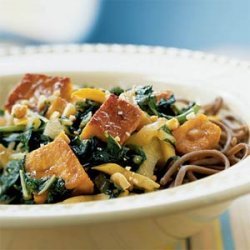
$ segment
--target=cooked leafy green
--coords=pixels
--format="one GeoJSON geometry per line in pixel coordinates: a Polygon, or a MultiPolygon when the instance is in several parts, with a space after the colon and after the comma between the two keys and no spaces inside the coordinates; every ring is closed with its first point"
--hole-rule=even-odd
{"type": "Polygon", "coordinates": [[[136,100],[141,109],[150,115],[156,115],[160,117],[164,117],[168,119],[175,118],[182,124],[183,123],[187,120],[187,115],[191,114],[193,112],[195,115],[199,110],[199,106],[194,103],[192,103],[186,107],[180,110],[176,107],[175,103],[176,101],[174,95],[170,96],[170,98],[166,99],[161,99],[158,103],[153,91],[152,86],[145,86],[143,87],[137,88],[136,93],[136,100]]]}
{"type": "Polygon", "coordinates": [[[200,110],[200,106],[194,103],[193,102],[192,106],[187,109],[183,109],[182,113],[180,115],[176,116],[176,117],[180,123],[181,124],[185,122],[186,120],[187,122],[187,116],[191,114],[191,113],[198,114],[196,113],[200,110]]]}
{"type": "MultiPolygon", "coordinates": [[[[0,203],[6,203],[4,204],[13,203],[17,204],[22,203],[30,203],[30,204],[34,203],[32,198],[33,194],[37,194],[43,190],[46,184],[50,179],[49,177],[45,178],[38,179],[34,178],[28,173],[24,173],[24,160],[14,160],[10,161],[0,174],[0,203]]],[[[53,183],[51,183],[45,191],[48,191],[48,196],[47,203],[53,203],[59,201],[68,197],[70,193],[70,191],[66,189],[64,181],[60,178],[54,178],[53,183]]]]}
{"type": "Polygon", "coordinates": [[[55,180],[49,188],[48,191],[48,196],[47,203],[53,203],[58,202],[67,198],[70,196],[71,191],[66,189],[64,180],[60,178],[56,178],[55,180]]]}
{"type": "Polygon", "coordinates": [[[124,92],[124,90],[122,88],[118,87],[114,87],[110,89],[110,93],[112,93],[118,96],[124,92]]]}
{"type": "Polygon", "coordinates": [[[4,116],[5,112],[4,110],[0,109],[0,116],[4,116]]]}
{"type": "Polygon", "coordinates": [[[136,89],[136,99],[137,103],[143,111],[147,112],[150,115],[158,115],[157,106],[156,101],[157,101],[155,96],[153,95],[153,91],[152,86],[145,86],[136,89]]]}
{"type": "Polygon", "coordinates": [[[176,101],[174,95],[173,95],[168,99],[162,99],[158,102],[157,106],[157,110],[160,115],[163,116],[167,116],[165,115],[169,116],[170,115],[175,116],[176,114],[176,110],[173,106],[173,105],[176,101]]]}
{"type": "Polygon", "coordinates": [[[174,95],[170,96],[170,98],[166,99],[161,99],[159,102],[154,94],[152,86],[144,86],[136,89],[136,100],[141,109],[150,115],[156,115],[162,117],[174,116],[178,114],[176,114],[174,104],[176,100],[175,99],[174,95]]]}
{"type": "Polygon", "coordinates": [[[27,188],[30,193],[39,193],[44,185],[44,184],[48,179],[49,178],[44,178],[36,179],[32,177],[31,176],[29,173],[25,173],[25,183],[27,188]]]}
{"type": "Polygon", "coordinates": [[[103,193],[110,196],[110,198],[115,198],[119,196],[121,194],[123,190],[115,185],[109,178],[109,176],[108,176],[103,173],[100,173],[95,177],[94,182],[95,186],[98,192],[103,193]]]}
{"type": "Polygon", "coordinates": [[[103,142],[96,137],[86,140],[80,140],[77,136],[71,141],[70,145],[72,149],[80,161],[87,169],[100,164],[107,163],[116,163],[124,167],[129,166],[135,171],[146,158],[145,154],[142,149],[134,145],[122,146],[112,137],[108,135],[107,143],[103,142]],[[134,161],[135,156],[140,157],[140,161],[134,161]]]}
{"type": "Polygon", "coordinates": [[[6,146],[8,146],[10,142],[15,142],[16,146],[20,143],[21,143],[21,147],[22,151],[29,152],[36,149],[40,147],[41,144],[46,144],[50,142],[52,140],[47,136],[43,135],[42,131],[37,130],[37,131],[32,130],[32,128],[20,133],[7,133],[1,134],[0,132],[0,143],[1,143],[6,146]]]}
{"type": "Polygon", "coordinates": [[[47,203],[54,203],[64,199],[68,197],[70,193],[70,191],[66,189],[64,180],[55,176],[38,179],[32,178],[29,173],[25,173],[25,181],[27,189],[28,190],[30,194],[41,194],[45,192],[48,192],[48,198],[46,202],[47,203]]]}
{"type": "Polygon", "coordinates": [[[84,126],[86,125],[86,119],[88,119],[90,114],[92,115],[97,111],[100,106],[100,104],[98,103],[87,99],[86,101],[77,102],[76,104],[76,108],[77,112],[75,116],[76,118],[73,123],[73,125],[68,127],[68,134],[73,136],[74,135],[77,133],[79,134],[84,126]],[[84,123],[85,121],[85,125],[84,123]]]}
{"type": "Polygon", "coordinates": [[[15,200],[15,199],[19,199],[20,196],[22,196],[21,193],[20,177],[19,172],[23,167],[23,160],[14,160],[9,162],[0,175],[0,203],[9,203],[15,200]]]}

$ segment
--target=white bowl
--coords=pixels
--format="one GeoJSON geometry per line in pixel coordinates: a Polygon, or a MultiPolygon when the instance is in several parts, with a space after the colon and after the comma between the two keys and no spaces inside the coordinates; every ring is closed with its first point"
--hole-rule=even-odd
{"type": "MultiPolygon", "coordinates": [[[[0,205],[0,223],[2,239],[9,246],[28,249],[34,245],[35,250],[48,243],[49,248],[67,249],[69,248],[118,249],[138,248],[142,249],[151,248],[164,249],[171,241],[189,236],[197,232],[206,224],[221,214],[234,199],[250,192],[250,157],[244,160],[230,169],[195,182],[178,187],[141,195],[104,201],[62,205],[0,205]]],[[[57,75],[65,75],[71,77],[73,82],[78,84],[87,83],[108,87],[116,85],[129,86],[136,84],[152,84],[159,89],[172,89],[178,94],[203,102],[214,99],[218,95],[223,96],[234,112],[238,113],[245,121],[250,122],[249,101],[250,64],[239,62],[198,52],[158,47],[107,45],[69,45],[67,46],[52,46],[17,48],[0,52],[0,96],[2,101],[9,90],[21,77],[25,72],[38,72],[57,75]]]]}

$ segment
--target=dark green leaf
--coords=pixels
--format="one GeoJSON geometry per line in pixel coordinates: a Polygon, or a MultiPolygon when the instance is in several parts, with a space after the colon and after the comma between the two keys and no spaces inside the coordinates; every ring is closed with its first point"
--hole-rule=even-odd
{"type": "Polygon", "coordinates": [[[192,113],[197,114],[197,113],[200,109],[200,106],[194,103],[192,106],[187,109],[185,109],[182,111],[184,112],[179,115],[175,117],[178,119],[178,120],[180,124],[185,123],[183,122],[187,121],[187,116],[192,113]]]}
{"type": "Polygon", "coordinates": [[[36,149],[40,147],[41,144],[46,144],[50,142],[51,140],[49,137],[42,134],[42,131],[32,131],[32,128],[24,132],[20,133],[3,134],[0,138],[0,141],[3,145],[8,146],[10,142],[15,142],[17,146],[20,143],[22,143],[22,147],[23,151],[29,152],[36,149]]]}
{"type": "Polygon", "coordinates": [[[48,198],[47,202],[49,203],[53,203],[61,201],[69,197],[70,195],[70,191],[66,189],[64,180],[63,180],[60,178],[56,178],[56,179],[50,187],[48,191],[48,198]]]}
{"type": "Polygon", "coordinates": [[[145,86],[136,89],[136,100],[141,109],[150,115],[158,115],[156,99],[157,98],[153,95],[153,91],[152,86],[145,86]]]}
{"type": "Polygon", "coordinates": [[[176,101],[174,95],[173,95],[168,99],[162,99],[158,102],[157,107],[158,113],[159,111],[160,116],[163,116],[168,115],[166,116],[172,115],[172,116],[176,115],[175,110],[173,107],[173,105],[175,102],[176,101]]]}
{"type": "Polygon", "coordinates": [[[44,184],[48,179],[49,178],[46,178],[36,179],[32,177],[30,177],[32,176],[28,173],[25,174],[25,178],[26,186],[27,188],[30,193],[38,193],[42,188],[44,184]]]}
{"type": "Polygon", "coordinates": [[[124,90],[122,88],[118,87],[114,87],[109,91],[112,93],[118,96],[124,92],[124,90]]]}
{"type": "Polygon", "coordinates": [[[81,124],[84,120],[85,121],[91,111],[92,116],[98,109],[99,109],[100,105],[99,103],[89,100],[85,100],[87,101],[77,102],[76,104],[76,108],[77,112],[75,116],[76,116],[76,120],[75,118],[73,125],[68,127],[68,133],[73,136],[77,133],[79,134],[80,133],[82,129],[81,124]]]}
{"type": "Polygon", "coordinates": [[[80,161],[84,166],[87,169],[100,164],[107,163],[116,163],[122,166],[131,166],[134,171],[138,169],[138,168],[143,162],[146,158],[145,154],[140,148],[133,145],[123,146],[119,145],[113,137],[109,136],[107,139],[107,143],[100,141],[98,138],[94,137],[90,139],[86,140],[81,140],[77,137],[71,141],[70,145],[72,149],[80,161]],[[135,156],[140,156],[142,160],[139,162],[135,162],[134,159],[135,156]]]}
{"type": "Polygon", "coordinates": [[[21,191],[19,170],[23,168],[23,164],[24,164],[23,160],[15,160],[10,162],[9,162],[5,168],[4,169],[0,176],[0,200],[1,202],[6,201],[10,202],[15,199],[16,199],[17,196],[22,196],[21,191]]]}
{"type": "Polygon", "coordinates": [[[103,193],[110,196],[110,198],[115,198],[119,196],[123,190],[120,188],[114,185],[109,178],[110,177],[102,173],[99,173],[94,180],[95,186],[98,192],[103,193]]]}

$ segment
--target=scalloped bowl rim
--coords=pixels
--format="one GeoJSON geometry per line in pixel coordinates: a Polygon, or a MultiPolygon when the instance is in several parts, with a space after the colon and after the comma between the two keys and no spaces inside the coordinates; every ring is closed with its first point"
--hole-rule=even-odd
{"type": "MultiPolygon", "coordinates": [[[[128,218],[148,216],[163,214],[181,213],[181,211],[185,211],[228,201],[250,192],[250,177],[248,165],[250,165],[250,156],[232,168],[201,180],[178,187],[170,189],[162,190],[150,193],[116,199],[83,203],[73,204],[36,205],[32,206],[28,205],[0,205],[0,222],[1,226],[23,226],[31,224],[34,219],[36,220],[36,225],[63,224],[67,224],[90,223],[103,221],[120,220],[128,218]]],[[[90,45],[69,45],[51,46],[29,47],[21,48],[17,47],[13,47],[7,50],[0,51],[0,61],[14,56],[20,58],[24,55],[29,54],[43,54],[55,52],[62,56],[65,53],[78,53],[83,54],[87,52],[97,54],[103,52],[124,54],[128,52],[133,55],[134,54],[166,55],[170,54],[182,58],[190,58],[194,60],[197,58],[210,62],[212,64],[218,61],[238,67],[250,72],[250,65],[246,62],[231,60],[199,52],[195,52],[170,48],[142,46],[124,45],[90,45]]],[[[0,73],[0,77],[5,74],[0,73]]]]}

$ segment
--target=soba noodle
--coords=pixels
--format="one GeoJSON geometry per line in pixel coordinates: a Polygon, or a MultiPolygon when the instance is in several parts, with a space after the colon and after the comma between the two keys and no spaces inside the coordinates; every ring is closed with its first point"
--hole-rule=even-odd
{"type": "MultiPolygon", "coordinates": [[[[222,131],[221,137],[218,149],[214,150],[200,150],[187,153],[179,157],[179,159],[170,162],[164,175],[160,179],[161,186],[166,187],[178,186],[185,183],[194,181],[200,178],[214,174],[224,170],[244,159],[250,154],[250,149],[248,144],[249,138],[249,127],[238,118],[230,114],[223,115],[223,111],[227,111],[227,107],[223,103],[223,99],[218,96],[213,103],[202,106],[204,114],[209,116],[211,121],[220,127],[222,131]]],[[[179,100],[183,103],[187,104],[189,102],[185,100],[179,100]]]]}

